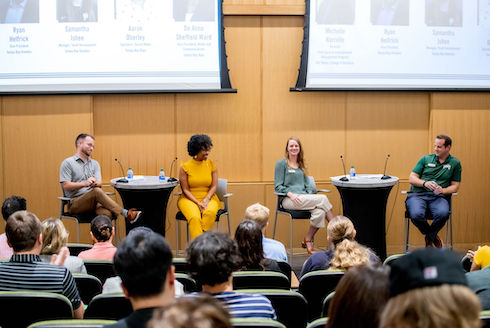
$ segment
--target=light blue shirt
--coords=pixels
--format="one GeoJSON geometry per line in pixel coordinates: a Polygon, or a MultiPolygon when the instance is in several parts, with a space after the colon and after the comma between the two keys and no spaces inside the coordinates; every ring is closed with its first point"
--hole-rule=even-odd
{"type": "Polygon", "coordinates": [[[11,0],[5,17],[5,22],[6,24],[13,23],[20,23],[22,20],[23,15],[25,7],[27,0],[22,1],[18,5],[15,0],[11,0]]]}
{"type": "Polygon", "coordinates": [[[264,257],[270,259],[271,259],[279,261],[287,262],[287,255],[285,247],[282,243],[276,240],[264,237],[263,238],[263,243],[264,257]]]}

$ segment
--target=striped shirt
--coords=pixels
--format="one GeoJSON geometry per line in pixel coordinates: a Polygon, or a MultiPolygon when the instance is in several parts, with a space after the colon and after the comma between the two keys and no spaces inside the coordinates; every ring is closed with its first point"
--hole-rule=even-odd
{"type": "Polygon", "coordinates": [[[224,303],[230,314],[234,318],[249,318],[247,317],[276,319],[276,314],[269,299],[263,295],[255,294],[244,294],[233,292],[225,292],[213,294],[214,297],[224,303]]]}
{"type": "Polygon", "coordinates": [[[73,277],[69,271],[64,267],[43,263],[39,255],[29,254],[13,254],[9,262],[0,262],[0,291],[26,291],[49,292],[63,295],[69,299],[72,304],[73,309],[77,309],[81,305],[81,301],[79,293],[73,277]]]}

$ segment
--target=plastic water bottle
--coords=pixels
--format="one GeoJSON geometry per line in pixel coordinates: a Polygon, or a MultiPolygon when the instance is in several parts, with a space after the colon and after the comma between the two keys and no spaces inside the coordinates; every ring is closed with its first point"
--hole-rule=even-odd
{"type": "Polygon", "coordinates": [[[133,171],[131,167],[130,166],[127,172],[127,179],[129,180],[133,179],[134,176],[133,171]]]}
{"type": "Polygon", "coordinates": [[[354,166],[351,166],[350,171],[350,178],[351,180],[356,179],[356,172],[354,166]]]}
{"type": "Polygon", "coordinates": [[[165,174],[163,168],[161,168],[159,174],[159,182],[161,183],[165,182],[165,174]]]}

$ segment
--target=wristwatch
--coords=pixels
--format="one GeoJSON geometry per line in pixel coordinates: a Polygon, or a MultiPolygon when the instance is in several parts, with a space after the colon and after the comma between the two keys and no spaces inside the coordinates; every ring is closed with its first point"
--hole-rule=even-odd
{"type": "Polygon", "coordinates": [[[425,187],[425,185],[427,181],[424,181],[422,186],[425,187]]]}

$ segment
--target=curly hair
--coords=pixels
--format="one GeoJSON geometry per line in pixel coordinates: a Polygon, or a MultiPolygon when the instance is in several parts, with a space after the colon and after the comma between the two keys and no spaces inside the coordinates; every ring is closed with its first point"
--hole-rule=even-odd
{"type": "Polygon", "coordinates": [[[254,270],[264,270],[263,262],[264,258],[263,244],[262,243],[263,237],[261,229],[257,222],[250,220],[243,220],[238,226],[235,233],[235,240],[242,258],[241,265],[242,269],[247,270],[253,269],[254,270]]]}
{"type": "Polygon", "coordinates": [[[187,145],[188,154],[191,156],[194,156],[198,154],[201,150],[210,150],[213,146],[211,138],[207,135],[203,134],[197,134],[192,136],[188,142],[187,145]]]}
{"type": "Polygon", "coordinates": [[[110,218],[104,215],[97,215],[91,222],[91,231],[94,237],[97,241],[102,242],[106,241],[110,239],[112,235],[113,227],[112,222],[110,218]]]}
{"type": "Polygon", "coordinates": [[[57,218],[49,218],[41,223],[42,235],[43,243],[41,251],[41,255],[47,255],[58,254],[62,247],[66,246],[68,242],[69,235],[63,224],[61,220],[57,218]]]}
{"type": "Polygon", "coordinates": [[[188,247],[186,260],[187,264],[187,270],[191,277],[202,285],[207,285],[211,286],[228,281],[233,272],[240,267],[241,259],[236,242],[229,237],[228,235],[211,231],[207,231],[195,238],[188,247]]]}
{"type": "Polygon", "coordinates": [[[5,221],[9,218],[9,216],[17,211],[25,211],[26,209],[26,199],[20,196],[12,196],[6,199],[5,199],[2,205],[2,215],[5,221]]]}
{"type": "Polygon", "coordinates": [[[288,149],[289,141],[292,140],[297,142],[300,148],[300,152],[298,153],[297,160],[298,164],[300,169],[303,170],[304,174],[307,174],[307,169],[305,164],[303,148],[300,140],[298,139],[300,138],[295,137],[291,136],[293,137],[288,138],[285,149],[285,157],[287,162],[289,159],[289,154],[288,149]]]}
{"type": "Polygon", "coordinates": [[[381,321],[379,327],[384,328],[406,327],[411,328],[451,327],[468,328],[475,328],[480,327],[480,316],[481,306],[478,298],[468,287],[461,285],[455,285],[443,284],[445,285],[417,288],[398,295],[390,299],[386,305],[381,316],[381,321]]]}
{"type": "Polygon", "coordinates": [[[330,269],[346,269],[353,266],[369,263],[370,257],[370,253],[368,249],[358,243],[354,240],[355,234],[355,230],[351,220],[344,216],[336,216],[328,223],[327,230],[327,236],[329,240],[334,246],[334,252],[333,257],[330,263],[330,269]]]}

